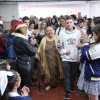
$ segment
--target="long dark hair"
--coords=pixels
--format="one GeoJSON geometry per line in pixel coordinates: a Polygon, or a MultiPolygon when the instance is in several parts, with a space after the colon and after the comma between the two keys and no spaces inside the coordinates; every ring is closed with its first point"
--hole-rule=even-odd
{"type": "Polygon", "coordinates": [[[95,17],[93,20],[93,21],[95,24],[96,25],[100,24],[100,17],[95,17]]]}
{"type": "MultiPolygon", "coordinates": [[[[58,34],[59,36],[61,29],[62,25],[60,23],[58,34]]],[[[66,20],[63,16],[60,20],[60,21],[63,20],[66,22],[66,20]]]]}
{"type": "Polygon", "coordinates": [[[7,76],[8,80],[8,84],[6,89],[2,97],[0,93],[1,100],[9,100],[8,93],[8,92],[12,91],[17,81],[18,83],[19,79],[16,71],[12,70],[9,72],[13,72],[14,75],[12,76],[7,76]]]}
{"type": "MultiPolygon", "coordinates": [[[[62,19],[63,20],[66,22],[66,19],[63,17],[61,18],[60,19],[60,23],[62,19]]],[[[61,24],[60,25],[61,27],[61,24]]]]}
{"type": "Polygon", "coordinates": [[[9,36],[12,36],[13,28],[13,26],[19,21],[15,19],[14,18],[11,22],[11,29],[9,31],[9,36]]]}
{"type": "Polygon", "coordinates": [[[93,35],[92,33],[91,26],[92,19],[90,18],[86,19],[88,20],[87,25],[87,31],[88,37],[91,33],[91,39],[93,35]]]}
{"type": "Polygon", "coordinates": [[[100,43],[100,24],[96,26],[92,29],[92,33],[93,32],[98,36],[98,40],[94,42],[96,43],[94,44],[96,44],[100,43]]]}

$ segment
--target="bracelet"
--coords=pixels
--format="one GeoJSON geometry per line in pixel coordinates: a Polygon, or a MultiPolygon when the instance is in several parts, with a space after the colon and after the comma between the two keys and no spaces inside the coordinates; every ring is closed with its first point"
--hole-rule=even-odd
{"type": "Polygon", "coordinates": [[[88,42],[84,42],[83,46],[88,45],[90,44],[88,42]]]}
{"type": "Polygon", "coordinates": [[[83,42],[86,43],[90,43],[88,42],[83,42]]]}

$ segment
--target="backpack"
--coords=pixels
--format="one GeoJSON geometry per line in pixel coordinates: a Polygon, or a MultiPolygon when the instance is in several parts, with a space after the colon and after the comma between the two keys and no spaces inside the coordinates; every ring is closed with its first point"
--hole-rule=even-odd
{"type": "Polygon", "coordinates": [[[13,44],[14,42],[14,36],[11,36],[13,37],[8,36],[8,44],[7,53],[9,58],[12,58],[16,56],[16,55],[13,44]]]}

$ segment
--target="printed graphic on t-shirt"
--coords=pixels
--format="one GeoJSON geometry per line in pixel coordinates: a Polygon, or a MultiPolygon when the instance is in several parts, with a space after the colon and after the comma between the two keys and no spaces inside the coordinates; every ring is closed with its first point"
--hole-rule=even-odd
{"type": "Polygon", "coordinates": [[[68,45],[74,45],[76,41],[76,39],[74,38],[69,38],[71,39],[67,39],[68,45]]]}

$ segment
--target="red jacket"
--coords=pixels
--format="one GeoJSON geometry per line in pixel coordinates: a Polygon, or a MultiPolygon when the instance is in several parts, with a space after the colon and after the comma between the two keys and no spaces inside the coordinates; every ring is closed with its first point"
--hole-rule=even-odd
{"type": "Polygon", "coordinates": [[[4,40],[1,34],[0,36],[0,54],[2,52],[6,52],[6,45],[4,40]]]}

